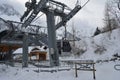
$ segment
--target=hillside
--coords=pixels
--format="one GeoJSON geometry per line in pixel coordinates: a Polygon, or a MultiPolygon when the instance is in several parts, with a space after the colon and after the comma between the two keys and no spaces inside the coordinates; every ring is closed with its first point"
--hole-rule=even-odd
{"type": "Polygon", "coordinates": [[[87,48],[87,51],[79,58],[84,59],[90,59],[99,60],[103,59],[103,60],[112,58],[112,55],[116,54],[117,52],[120,56],[120,39],[119,35],[120,33],[120,29],[116,29],[111,32],[104,33],[94,37],[95,38],[90,37],[92,38],[88,37],[90,38],[85,38],[83,39],[85,44],[87,45],[83,46],[87,48]]]}

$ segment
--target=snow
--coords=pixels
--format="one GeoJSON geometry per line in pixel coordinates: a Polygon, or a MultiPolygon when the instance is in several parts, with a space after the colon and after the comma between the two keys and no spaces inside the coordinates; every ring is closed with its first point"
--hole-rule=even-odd
{"type": "MultiPolygon", "coordinates": [[[[98,35],[99,36],[93,37],[87,37],[88,36],[82,37],[87,34],[87,35],[90,34],[89,36],[93,33],[93,28],[91,29],[87,27],[88,28],[83,27],[85,28],[79,30],[82,32],[79,32],[80,38],[81,40],[75,43],[77,44],[76,46],[82,49],[87,50],[85,53],[80,56],[74,57],[73,55],[70,57],[64,57],[60,59],[66,60],[64,59],[69,60],[67,59],[72,60],[95,60],[93,61],[102,60],[110,60],[112,57],[112,55],[118,53],[120,56],[120,39],[119,35],[120,33],[120,29],[113,30],[110,36],[109,34],[110,32],[98,35]],[[96,48],[97,50],[98,45],[101,46],[103,46],[106,50],[101,53],[103,54],[99,54],[95,53],[96,48]]],[[[37,80],[35,79],[40,80],[93,80],[93,76],[92,72],[84,71],[78,71],[78,78],[75,77],[75,71],[72,67],[74,66],[72,66],[70,71],[59,71],[51,73],[52,72],[40,72],[38,73],[34,71],[37,70],[38,70],[38,68],[34,66],[29,64],[29,67],[27,68],[22,68],[22,64],[16,64],[16,66],[15,67],[11,67],[0,63],[0,80],[37,80]]],[[[120,78],[119,73],[120,75],[120,71],[116,71],[114,68],[115,63],[116,64],[120,64],[120,61],[113,62],[111,61],[109,62],[97,63],[95,64],[96,72],[96,80],[119,80],[120,78]]],[[[1,18],[8,20],[9,20],[19,21],[20,16],[15,16],[17,15],[12,16],[8,16],[2,13],[1,18]]],[[[62,67],[57,67],[53,68],[39,68],[40,71],[41,70],[49,70],[53,69],[57,70],[62,67]]],[[[22,53],[22,48],[20,48],[13,53],[22,53]]],[[[29,54],[31,50],[34,47],[29,47],[29,54]]],[[[85,24],[82,22],[78,24],[85,24]]],[[[18,10],[17,8],[19,8],[21,7],[16,7],[16,9],[18,10]]],[[[66,68],[64,65],[62,68],[66,68]]],[[[20,8],[20,13],[21,11],[21,9],[20,8]]],[[[86,25],[86,22],[85,23],[86,25]]],[[[48,53],[48,50],[47,51],[48,53]]],[[[49,56],[48,57],[49,59],[49,56]]]]}
{"type": "MultiPolygon", "coordinates": [[[[30,65],[29,66],[28,68],[23,68],[19,66],[20,67],[13,67],[7,66],[3,64],[0,64],[0,80],[36,80],[34,79],[41,80],[93,80],[93,76],[92,72],[82,71],[78,71],[78,76],[76,79],[75,75],[75,71],[76,70],[72,69],[69,71],[59,71],[51,73],[52,72],[38,72],[38,73],[33,70],[38,70],[38,68],[34,66],[30,65]]],[[[120,75],[120,71],[116,71],[114,68],[114,65],[119,63],[119,61],[115,61],[117,62],[102,63],[96,64],[96,80],[119,80],[120,78],[119,73],[120,75]]],[[[60,68],[61,67],[57,67],[55,68],[56,70],[60,68]]],[[[43,70],[43,68],[39,68],[39,70],[43,70]]]]}
{"type": "MultiPolygon", "coordinates": [[[[30,53],[33,48],[37,48],[41,50],[39,51],[47,51],[48,53],[48,50],[44,50],[43,47],[45,46],[39,47],[41,46],[30,46],[28,49],[28,53],[30,53]]],[[[18,53],[22,54],[22,48],[18,48],[20,49],[15,50],[13,54],[18,54],[16,53],[20,54],[18,53]]]]}
{"type": "MultiPolygon", "coordinates": [[[[120,39],[119,35],[120,33],[120,29],[115,29],[117,30],[113,30],[110,34],[110,32],[98,35],[99,36],[93,37],[88,37],[82,38],[81,42],[82,42],[82,45],[83,43],[86,45],[83,45],[82,46],[87,48],[87,50],[82,56],[78,56],[81,58],[79,59],[92,59],[96,61],[97,60],[109,60],[113,57],[111,56],[117,53],[120,55],[120,48],[119,50],[120,46],[120,39]],[[99,48],[97,47],[103,47],[104,48],[102,53],[95,53],[95,50],[99,48]]],[[[81,44],[80,42],[75,44],[77,44],[77,46],[81,46],[81,44]]]]}
{"type": "Polygon", "coordinates": [[[115,63],[116,64],[120,62],[113,63],[115,62],[111,62],[109,63],[99,64],[95,66],[98,67],[99,67],[97,71],[96,72],[97,76],[98,74],[100,79],[101,77],[101,80],[106,80],[104,79],[109,80],[118,80],[120,77],[119,75],[120,71],[116,71],[114,68],[115,63]],[[102,65],[102,66],[101,67],[101,65],[102,65]],[[102,71],[101,72],[101,70],[102,70],[102,71]]]}

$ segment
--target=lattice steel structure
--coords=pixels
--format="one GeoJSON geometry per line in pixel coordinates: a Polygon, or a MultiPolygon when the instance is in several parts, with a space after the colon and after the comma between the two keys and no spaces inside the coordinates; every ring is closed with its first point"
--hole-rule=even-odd
{"type": "MultiPolygon", "coordinates": [[[[34,26],[34,27],[30,25],[35,18],[36,18],[39,13],[40,12],[44,13],[46,15],[47,21],[48,39],[48,43],[50,58],[50,65],[53,66],[59,66],[59,56],[56,43],[56,30],[60,28],[61,26],[65,26],[67,22],[68,21],[83,7],[90,1],[88,0],[82,7],[81,5],[77,5],[72,9],[71,9],[66,5],[63,3],[57,1],[51,0],[40,0],[37,4],[37,1],[35,0],[31,0],[30,2],[26,2],[25,6],[26,6],[27,9],[23,15],[20,19],[22,23],[18,23],[20,24],[21,24],[19,28],[18,27],[14,27],[13,32],[12,30],[14,37],[13,35],[10,39],[13,37],[15,41],[13,41],[15,44],[20,43],[18,44],[22,44],[23,48],[23,67],[27,67],[28,65],[28,47],[31,41],[31,45],[33,40],[36,45],[38,45],[39,42],[39,45],[44,44],[45,42],[43,39],[45,38],[43,37],[47,35],[43,33],[39,33],[41,28],[40,26],[38,27],[39,26],[34,26]],[[61,21],[59,23],[55,24],[55,18],[53,17],[57,16],[61,18],[61,21]],[[20,41],[16,41],[17,38],[18,38],[22,39],[20,41]],[[67,9],[68,13],[65,12],[67,9]],[[16,43],[14,42],[18,42],[16,43]]],[[[13,20],[12,24],[13,23],[15,24],[18,22],[14,22],[13,20]]],[[[7,21],[9,22],[8,25],[9,23],[10,25],[11,21],[7,21]]],[[[3,40],[6,38],[2,38],[3,40]]],[[[7,42],[11,41],[9,40],[10,41],[5,41],[7,42]]],[[[7,38],[6,40],[8,40],[7,38]]],[[[4,40],[3,42],[5,42],[4,40]]]]}

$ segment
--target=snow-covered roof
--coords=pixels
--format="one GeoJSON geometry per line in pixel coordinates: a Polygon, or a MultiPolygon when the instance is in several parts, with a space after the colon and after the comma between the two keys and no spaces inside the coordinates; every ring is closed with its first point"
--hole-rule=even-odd
{"type": "MultiPolygon", "coordinates": [[[[36,46],[38,47],[34,46],[32,46],[28,48],[28,53],[30,53],[34,48],[38,48],[40,52],[41,51],[48,51],[43,49],[44,47],[43,45],[42,47],[36,46]]],[[[13,54],[22,54],[23,53],[22,50],[23,52],[22,48],[17,49],[16,52],[15,50],[13,54]]]]}

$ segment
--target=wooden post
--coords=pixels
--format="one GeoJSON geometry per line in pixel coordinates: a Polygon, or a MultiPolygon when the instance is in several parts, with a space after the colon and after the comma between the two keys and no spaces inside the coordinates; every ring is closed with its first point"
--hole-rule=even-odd
{"type": "Polygon", "coordinates": [[[95,67],[93,63],[93,76],[94,80],[96,79],[95,74],[95,67]]]}
{"type": "Polygon", "coordinates": [[[75,77],[77,78],[78,77],[77,68],[77,64],[75,62],[75,77]]]}

